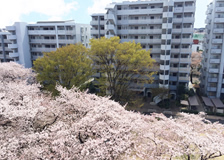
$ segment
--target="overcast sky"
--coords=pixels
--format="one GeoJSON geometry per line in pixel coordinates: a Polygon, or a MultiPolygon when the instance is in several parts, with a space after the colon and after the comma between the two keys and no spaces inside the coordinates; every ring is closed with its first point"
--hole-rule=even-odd
{"type": "MultiPolygon", "coordinates": [[[[103,12],[106,5],[112,2],[121,2],[125,0],[0,0],[0,28],[11,25],[15,22],[19,22],[20,21],[30,23],[35,23],[36,21],[57,20],[68,20],[72,19],[79,23],[85,23],[89,24],[91,20],[90,14],[95,13],[99,13],[103,12]]],[[[197,0],[196,7],[195,28],[205,27],[204,23],[206,16],[205,14],[207,6],[211,0],[197,0]]],[[[137,0],[130,0],[135,1],[137,0]]]]}

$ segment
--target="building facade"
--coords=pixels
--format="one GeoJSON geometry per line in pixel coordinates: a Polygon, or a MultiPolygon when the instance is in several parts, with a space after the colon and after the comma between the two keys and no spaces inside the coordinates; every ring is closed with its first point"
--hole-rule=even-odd
{"type": "MultiPolygon", "coordinates": [[[[91,38],[90,33],[90,24],[79,24],[72,21],[41,21],[34,24],[29,24],[22,22],[18,22],[14,23],[14,25],[6,27],[3,37],[6,57],[8,57],[7,61],[14,61],[25,66],[27,68],[32,67],[33,61],[39,57],[43,56],[43,52],[57,51],[56,49],[66,45],[71,44],[82,43],[84,46],[89,47],[89,39],[91,38]]],[[[3,50],[1,46],[0,51],[0,55],[3,50]]]]}
{"type": "Polygon", "coordinates": [[[224,33],[224,0],[213,0],[213,2],[208,5],[207,13],[206,26],[206,34],[205,34],[203,50],[204,50],[203,55],[202,67],[201,72],[201,89],[208,97],[213,98],[217,97],[218,98],[223,98],[224,96],[224,82],[223,78],[224,60],[224,47],[223,43],[224,33]]]}
{"type": "Polygon", "coordinates": [[[200,29],[195,28],[194,31],[193,37],[192,52],[197,52],[203,50],[203,44],[204,40],[205,30],[204,28],[198,28],[200,29]]]}
{"type": "Polygon", "coordinates": [[[154,71],[158,71],[158,75],[154,75],[155,79],[153,84],[145,84],[144,88],[148,89],[152,88],[165,87],[170,89],[171,94],[176,92],[178,84],[187,86],[189,81],[192,46],[192,38],[194,30],[195,0],[154,0],[150,1],[140,1],[130,2],[126,1],[121,3],[112,3],[106,7],[106,14],[93,14],[91,23],[92,27],[91,34],[93,38],[99,38],[103,36],[109,38],[115,36],[120,36],[121,42],[134,41],[141,44],[144,49],[151,51],[151,57],[156,60],[158,66],[154,68],[154,71]]]}
{"type": "Polygon", "coordinates": [[[12,43],[11,41],[7,39],[7,36],[11,34],[7,31],[6,30],[0,29],[0,62],[8,62],[13,60],[9,55],[12,50],[9,48],[8,49],[8,45],[12,43]]]}

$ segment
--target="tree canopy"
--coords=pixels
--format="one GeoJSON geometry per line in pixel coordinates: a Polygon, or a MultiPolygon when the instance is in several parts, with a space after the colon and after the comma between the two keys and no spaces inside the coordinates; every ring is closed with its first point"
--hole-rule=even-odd
{"type": "Polygon", "coordinates": [[[35,62],[34,60],[34,65],[33,69],[37,72],[37,80],[43,85],[45,90],[52,91],[54,95],[58,92],[55,89],[56,82],[65,87],[69,89],[74,85],[77,87],[81,86],[82,84],[88,80],[93,73],[92,72],[92,68],[91,66],[92,62],[88,57],[87,51],[86,47],[81,44],[77,44],[73,45],[68,45],[51,52],[46,52],[42,58],[38,58],[35,62]]]}
{"type": "Polygon", "coordinates": [[[125,160],[136,159],[143,160],[147,159],[158,160],[176,160],[180,159],[193,160],[207,160],[216,157],[221,157],[224,153],[224,125],[217,123],[212,123],[206,120],[204,114],[194,115],[182,113],[176,118],[168,118],[161,114],[144,115],[127,111],[120,104],[113,101],[106,97],[99,97],[93,94],[82,92],[76,88],[67,89],[57,85],[57,89],[60,94],[56,98],[49,97],[39,90],[39,85],[34,83],[27,83],[27,81],[32,75],[31,70],[14,63],[0,63],[0,155],[0,159],[85,159],[120,159],[125,160]]]}
{"type": "Polygon", "coordinates": [[[95,69],[99,70],[101,76],[99,79],[101,92],[106,91],[110,96],[117,101],[121,101],[121,99],[129,96],[128,90],[133,86],[144,85],[144,83],[151,83],[152,79],[153,72],[149,71],[155,61],[150,57],[150,51],[147,51],[141,47],[140,43],[136,44],[135,42],[128,42],[120,43],[119,37],[113,37],[109,39],[103,37],[99,39],[91,39],[90,42],[91,47],[90,52],[90,58],[93,60],[95,69]]]}

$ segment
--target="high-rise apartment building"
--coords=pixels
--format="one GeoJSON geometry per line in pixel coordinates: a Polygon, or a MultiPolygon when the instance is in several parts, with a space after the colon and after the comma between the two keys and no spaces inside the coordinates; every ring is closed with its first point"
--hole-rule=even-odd
{"type": "Polygon", "coordinates": [[[151,51],[151,57],[156,60],[158,67],[155,67],[158,74],[154,76],[154,84],[145,84],[143,88],[148,88],[150,93],[150,88],[164,87],[169,88],[174,96],[178,85],[188,85],[190,69],[192,46],[192,35],[194,31],[195,1],[196,0],[153,0],[149,1],[137,1],[133,2],[125,1],[121,3],[112,3],[106,7],[106,14],[93,14],[91,23],[92,27],[91,34],[93,38],[98,38],[104,36],[108,38],[115,36],[120,36],[121,42],[134,41],[141,44],[144,49],[151,51]]]}
{"type": "MultiPolygon", "coordinates": [[[[32,66],[32,62],[39,57],[43,56],[43,52],[55,51],[56,49],[69,44],[82,43],[84,46],[89,47],[89,39],[91,38],[90,33],[90,24],[79,24],[72,21],[41,21],[34,24],[29,24],[22,22],[18,22],[14,23],[14,25],[6,27],[5,32],[0,32],[3,36],[5,54],[7,58],[7,61],[15,61],[23,65],[28,68],[32,66]]],[[[1,46],[0,51],[0,59],[1,57],[3,48],[1,46]]],[[[2,39],[0,43],[2,43],[2,39]]]]}
{"type": "Polygon", "coordinates": [[[213,2],[208,5],[207,13],[206,26],[206,32],[204,42],[204,48],[201,73],[201,88],[202,90],[208,97],[213,98],[218,97],[216,98],[224,97],[224,79],[223,74],[224,76],[223,68],[224,70],[224,46],[223,42],[224,34],[224,0],[213,0],[213,2]]]}
{"type": "Polygon", "coordinates": [[[11,34],[5,30],[1,29],[0,30],[0,62],[7,62],[13,60],[9,55],[11,51],[12,50],[8,48],[8,45],[11,44],[11,41],[7,39],[7,36],[11,34]]]}

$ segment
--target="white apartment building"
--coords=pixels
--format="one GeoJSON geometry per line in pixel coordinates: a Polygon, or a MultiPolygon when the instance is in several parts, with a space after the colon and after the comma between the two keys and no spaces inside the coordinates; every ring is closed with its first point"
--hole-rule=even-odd
{"type": "Polygon", "coordinates": [[[204,42],[204,48],[202,65],[201,84],[201,88],[202,90],[208,97],[213,98],[217,97],[218,98],[223,98],[224,96],[224,76],[223,78],[224,71],[223,73],[224,65],[224,47],[223,43],[224,33],[224,0],[213,0],[213,2],[208,5],[207,13],[206,26],[206,32],[204,42]]]}
{"type": "Polygon", "coordinates": [[[150,1],[135,1],[133,2],[125,1],[121,3],[112,3],[106,7],[106,14],[93,14],[91,23],[92,27],[91,34],[92,38],[98,38],[104,36],[108,38],[115,36],[120,36],[121,42],[134,41],[141,44],[144,49],[151,51],[151,57],[156,60],[158,66],[153,69],[159,73],[155,76],[154,84],[144,84],[144,88],[135,87],[140,90],[145,89],[150,93],[150,88],[164,87],[169,88],[174,96],[178,85],[188,85],[190,69],[192,47],[192,35],[194,31],[195,1],[196,0],[152,0],[150,1]]]}
{"type": "Polygon", "coordinates": [[[27,31],[27,23],[23,22],[15,22],[14,25],[10,26],[6,26],[6,30],[11,34],[7,36],[7,38],[10,42],[11,40],[11,44],[8,44],[8,48],[12,50],[11,51],[9,54],[9,57],[13,59],[13,61],[14,61],[20,64],[24,65],[24,67],[28,68],[32,67],[31,62],[31,58],[29,45],[29,41],[27,31]]]}
{"type": "Polygon", "coordinates": [[[12,43],[11,41],[7,39],[7,36],[11,34],[5,30],[1,29],[0,30],[0,62],[8,62],[13,60],[9,55],[11,51],[11,50],[12,49],[8,48],[8,45],[12,43]]]}
{"type": "Polygon", "coordinates": [[[69,44],[82,43],[84,46],[89,47],[90,31],[90,25],[88,24],[78,24],[73,22],[75,21],[51,21],[53,22],[47,21],[40,21],[42,22],[38,22],[35,24],[31,24],[27,25],[29,40],[30,45],[30,49],[32,61],[43,55],[43,52],[46,52],[55,51],[56,49],[69,44]]]}
{"type": "Polygon", "coordinates": [[[17,22],[11,26],[7,26],[4,32],[0,32],[0,37],[2,34],[3,40],[0,41],[1,46],[0,47],[0,58],[3,63],[6,55],[6,61],[14,61],[25,66],[27,68],[33,67],[32,66],[33,61],[39,57],[43,56],[43,52],[57,51],[56,49],[69,44],[82,43],[84,46],[89,47],[89,39],[91,38],[90,33],[90,24],[80,24],[76,23],[72,20],[73,21],[41,21],[34,24],[29,24],[22,22],[17,22]],[[4,48],[4,54],[2,53],[4,48]]]}

